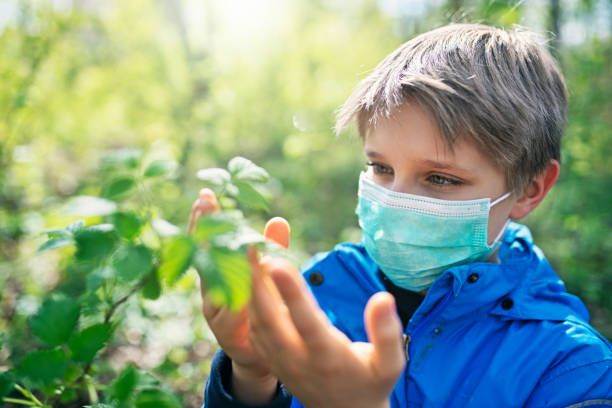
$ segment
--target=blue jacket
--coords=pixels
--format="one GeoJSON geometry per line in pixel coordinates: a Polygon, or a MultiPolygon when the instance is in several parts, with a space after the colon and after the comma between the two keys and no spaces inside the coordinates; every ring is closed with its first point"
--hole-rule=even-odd
{"type": "MultiPolygon", "coordinates": [[[[404,330],[409,343],[409,361],[390,398],[392,408],[409,407],[565,407],[574,405],[582,407],[612,407],[612,345],[588,324],[589,316],[584,304],[576,297],[566,292],[564,285],[536,246],[527,227],[510,223],[499,252],[500,264],[476,263],[450,268],[436,280],[404,330]]],[[[360,245],[340,244],[331,252],[317,255],[306,265],[303,274],[318,302],[333,324],[354,341],[367,341],[363,320],[363,312],[369,297],[385,289],[377,274],[378,268],[360,245]]],[[[215,391],[215,368],[224,357],[221,352],[216,358],[207,387],[207,407],[214,408],[215,391]]],[[[281,407],[280,399],[289,400],[287,391],[281,388],[277,399],[268,406],[281,407]]],[[[294,397],[290,408],[303,407],[294,397]]],[[[225,402],[222,407],[245,407],[225,402]]]]}

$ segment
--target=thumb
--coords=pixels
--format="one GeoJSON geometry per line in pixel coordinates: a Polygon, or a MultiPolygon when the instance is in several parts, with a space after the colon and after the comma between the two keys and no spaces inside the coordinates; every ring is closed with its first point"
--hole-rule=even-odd
{"type": "Polygon", "coordinates": [[[285,248],[288,248],[289,244],[290,236],[290,227],[288,222],[284,218],[280,217],[274,217],[268,221],[264,229],[264,237],[280,245],[285,248]]]}
{"type": "Polygon", "coordinates": [[[364,314],[366,329],[370,343],[372,343],[374,349],[372,359],[373,370],[381,375],[381,379],[395,382],[403,370],[405,363],[405,356],[402,343],[402,326],[396,311],[395,301],[392,295],[386,292],[378,292],[371,297],[366,306],[364,314]]]}

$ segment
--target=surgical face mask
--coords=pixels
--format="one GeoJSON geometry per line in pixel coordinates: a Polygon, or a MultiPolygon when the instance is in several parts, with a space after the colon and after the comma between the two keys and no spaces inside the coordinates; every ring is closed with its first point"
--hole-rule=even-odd
{"type": "Polygon", "coordinates": [[[358,203],[356,210],[363,236],[362,240],[368,253],[388,278],[397,286],[416,292],[428,289],[442,272],[453,266],[486,260],[499,246],[508,220],[491,245],[487,244],[488,221],[490,208],[510,196],[510,191],[493,202],[489,198],[461,201],[450,201],[391,191],[374,183],[362,171],[359,182],[358,203]]]}

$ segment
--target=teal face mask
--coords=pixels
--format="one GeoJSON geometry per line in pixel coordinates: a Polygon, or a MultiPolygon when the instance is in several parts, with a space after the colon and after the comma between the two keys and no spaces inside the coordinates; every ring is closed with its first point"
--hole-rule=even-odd
{"type": "Polygon", "coordinates": [[[485,260],[499,247],[501,237],[507,226],[504,226],[491,246],[487,244],[487,231],[490,208],[510,196],[510,191],[493,202],[488,198],[463,201],[450,201],[391,191],[373,183],[362,171],[359,182],[358,203],[356,210],[363,236],[362,240],[368,253],[388,278],[397,286],[416,292],[428,289],[441,273],[452,266],[485,260]]]}

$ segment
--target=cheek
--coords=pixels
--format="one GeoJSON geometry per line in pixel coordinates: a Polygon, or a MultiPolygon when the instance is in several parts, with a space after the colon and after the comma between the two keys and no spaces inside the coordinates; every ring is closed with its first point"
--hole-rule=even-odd
{"type": "Polygon", "coordinates": [[[488,229],[487,240],[487,244],[491,245],[493,242],[495,240],[509,218],[509,214],[510,210],[507,205],[505,206],[496,206],[491,209],[489,217],[488,229]]]}

